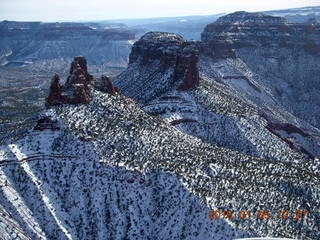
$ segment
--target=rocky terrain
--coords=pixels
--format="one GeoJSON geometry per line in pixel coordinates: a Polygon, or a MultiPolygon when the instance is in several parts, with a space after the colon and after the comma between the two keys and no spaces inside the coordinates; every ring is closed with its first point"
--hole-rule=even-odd
{"type": "Polygon", "coordinates": [[[104,74],[110,76],[116,75],[127,66],[128,58],[132,44],[135,38],[135,33],[122,24],[107,24],[101,25],[97,23],[58,23],[24,22],[2,21],[0,24],[0,143],[5,139],[30,127],[34,124],[40,111],[44,109],[44,105],[50,86],[50,79],[54,73],[59,73],[62,80],[66,79],[69,73],[68,65],[74,56],[81,55],[85,55],[91,70],[92,75],[97,76],[104,74]]]}
{"type": "Polygon", "coordinates": [[[204,29],[201,42],[190,42],[183,40],[181,36],[165,33],[148,33],[133,45],[128,68],[113,81],[127,95],[137,100],[145,111],[153,115],[158,115],[184,132],[200,138],[207,142],[263,158],[293,161],[300,154],[312,158],[320,155],[319,138],[320,140],[318,108],[319,96],[317,66],[320,59],[317,52],[318,25],[289,24],[285,19],[256,13],[237,12],[221,18],[204,29]],[[289,52],[294,56],[300,53],[300,60],[292,57],[283,58],[289,52]],[[308,62],[307,68],[297,67],[303,60],[308,62]],[[269,60],[270,56],[265,53],[274,54],[275,62],[269,60]],[[308,44],[315,46],[315,51],[310,51],[308,44]],[[187,81],[189,87],[182,87],[187,81]]]}
{"type": "MultiPolygon", "coordinates": [[[[110,21],[83,23],[53,23],[4,21],[0,23],[0,99],[0,142],[7,137],[9,132],[18,129],[31,126],[34,122],[36,116],[44,107],[43,103],[50,85],[50,79],[53,73],[63,74],[63,79],[68,76],[68,65],[74,56],[81,55],[85,56],[91,69],[91,73],[96,76],[106,75],[113,76],[117,74],[127,66],[129,53],[133,42],[149,31],[165,31],[179,33],[186,39],[193,39],[200,40],[203,29],[207,24],[211,23],[224,14],[206,16],[191,16],[172,18],[138,19],[110,21]],[[21,102],[27,103],[22,106],[21,102]]],[[[319,7],[307,7],[303,8],[272,11],[267,13],[276,16],[283,16],[293,22],[318,22],[319,7]]],[[[301,96],[300,101],[304,103],[304,98],[308,98],[301,91],[297,93],[301,96]]],[[[311,96],[316,103],[316,91],[311,96]]],[[[303,66],[308,68],[313,59],[303,66]]],[[[307,115],[311,118],[315,118],[311,112],[307,115]]],[[[303,55],[300,65],[304,65],[303,55]]],[[[301,104],[299,111],[306,106],[301,104]]],[[[312,84],[308,84],[308,89],[312,88],[312,84]]],[[[289,62],[295,61],[296,55],[289,62]]],[[[287,58],[287,52],[282,57],[287,58]]]]}
{"type": "Polygon", "coordinates": [[[93,76],[88,73],[87,68],[87,63],[85,57],[75,57],[73,62],[72,62],[70,70],[70,74],[67,79],[65,85],[61,85],[59,75],[56,74],[52,79],[49,95],[46,103],[48,106],[64,104],[73,103],[87,103],[91,101],[92,97],[90,85],[92,85],[94,80],[93,76]]]}
{"type": "MultiPolygon", "coordinates": [[[[69,66],[72,59],[62,59],[58,61],[53,59],[51,60],[44,60],[22,66],[0,66],[0,144],[5,140],[19,134],[29,128],[36,124],[38,114],[45,109],[45,104],[48,94],[51,82],[51,79],[54,73],[59,73],[61,84],[64,84],[69,74],[69,66]]],[[[111,67],[100,65],[89,65],[90,73],[99,80],[101,75],[105,75],[112,77],[119,74],[124,69],[121,67],[111,67]]]]}
{"type": "Polygon", "coordinates": [[[262,14],[251,14],[243,12],[238,12],[221,18],[216,22],[207,26],[202,33],[202,40],[208,47],[205,48],[205,54],[219,59],[224,58],[232,58],[233,69],[252,79],[263,88],[268,90],[276,102],[287,108],[291,112],[298,117],[319,128],[320,124],[320,114],[317,110],[320,97],[319,81],[320,47],[320,25],[308,23],[304,24],[288,24],[284,18],[276,17],[266,17],[262,14]],[[221,46],[222,49],[229,54],[221,55],[218,50],[218,56],[214,56],[215,52],[215,46],[221,46]],[[230,52],[237,52],[233,57],[230,52]]]}
{"type": "MultiPolygon", "coordinates": [[[[89,83],[93,98],[87,103],[59,104],[44,112],[37,125],[18,140],[2,146],[0,151],[1,157],[0,167],[1,175],[1,233],[3,238],[10,239],[17,237],[23,239],[201,239],[228,239],[267,235],[308,239],[315,239],[319,237],[318,215],[319,201],[319,189],[315,187],[319,184],[319,160],[297,158],[298,163],[264,160],[205,143],[198,139],[183,133],[159,118],[150,116],[140,109],[137,103],[119,93],[110,94],[95,90],[89,83]],[[288,208],[293,210],[304,209],[309,213],[307,218],[285,220],[277,217],[277,211],[288,208]],[[211,209],[233,209],[233,218],[209,219],[211,209]],[[269,209],[273,217],[266,219],[259,219],[257,213],[263,209],[269,209]],[[249,209],[254,216],[245,220],[238,218],[239,211],[249,209]]],[[[80,58],[75,58],[72,69],[80,58]]]]}
{"type": "Polygon", "coordinates": [[[146,102],[173,88],[182,89],[187,89],[195,87],[199,84],[199,77],[197,65],[198,55],[196,45],[191,42],[185,42],[181,36],[175,34],[155,32],[157,33],[150,32],[146,34],[138,41],[133,46],[129,59],[129,67],[115,80],[117,84],[116,85],[127,95],[141,101],[146,102]],[[117,79],[123,79],[123,82],[117,79]]]}
{"type": "Polygon", "coordinates": [[[186,41],[178,34],[150,31],[133,44],[127,68],[115,78],[93,76],[84,57],[75,57],[71,63],[70,71],[61,77],[54,75],[46,102],[48,107],[29,130],[6,140],[0,147],[0,236],[5,239],[203,239],[230,240],[243,237],[281,237],[312,240],[319,239],[320,179],[320,136],[317,107],[318,97],[318,24],[290,24],[285,19],[256,13],[237,12],[221,18],[204,29],[201,41],[186,41]],[[220,211],[221,215],[212,214],[211,209],[220,211]],[[307,106],[305,114],[298,111],[307,106]],[[232,215],[222,212],[232,210],[232,215]],[[309,48],[310,41],[315,50],[309,48]],[[306,65],[299,66],[304,60],[306,65]]]}

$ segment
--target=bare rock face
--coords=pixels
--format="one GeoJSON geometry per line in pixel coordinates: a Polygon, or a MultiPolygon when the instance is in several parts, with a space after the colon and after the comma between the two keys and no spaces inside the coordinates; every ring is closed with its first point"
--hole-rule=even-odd
{"type": "Polygon", "coordinates": [[[157,32],[149,32],[144,35],[133,45],[132,50],[129,57],[129,64],[140,60],[142,64],[147,64],[152,62],[156,60],[160,60],[162,67],[166,67],[175,64],[177,55],[183,44],[185,42],[181,36],[176,34],[171,33],[157,32]]]}
{"type": "Polygon", "coordinates": [[[264,47],[295,48],[300,48],[304,49],[308,52],[316,55],[320,54],[320,48],[319,35],[320,26],[316,24],[294,24],[288,23],[286,19],[281,17],[276,17],[265,15],[261,13],[235,12],[235,13],[224,16],[218,19],[217,21],[206,26],[201,36],[204,48],[204,53],[217,58],[223,58],[227,57],[234,58],[236,49],[244,47],[249,47],[260,48],[264,47]]]}
{"type": "Polygon", "coordinates": [[[37,124],[34,128],[34,130],[42,131],[45,130],[50,130],[55,131],[60,129],[59,123],[58,123],[57,119],[53,118],[52,116],[47,114],[44,114],[40,116],[37,122],[37,124]]]}
{"type": "Polygon", "coordinates": [[[61,84],[60,83],[60,79],[59,75],[55,74],[52,79],[49,96],[48,96],[46,104],[48,106],[54,105],[58,105],[62,103],[63,101],[62,94],[63,88],[61,84]]]}
{"type": "Polygon", "coordinates": [[[151,32],[146,34],[137,42],[133,45],[129,63],[139,61],[143,64],[154,64],[154,61],[161,61],[158,65],[159,70],[163,72],[169,68],[174,68],[173,80],[177,83],[180,79],[183,81],[178,88],[180,90],[187,90],[191,88],[196,87],[199,83],[198,58],[199,51],[196,42],[187,42],[179,35],[170,33],[156,32],[151,32]]]}
{"type": "Polygon", "coordinates": [[[90,87],[94,80],[93,76],[88,73],[87,68],[87,63],[85,57],[75,57],[73,62],[71,63],[70,74],[64,86],[60,84],[60,79],[57,74],[53,77],[48,98],[47,99],[46,106],[48,106],[71,103],[72,104],[82,103],[86,103],[90,102],[92,98],[91,87],[90,87]]]}
{"type": "Polygon", "coordinates": [[[176,72],[177,76],[180,76],[183,80],[183,81],[177,89],[180,90],[186,90],[197,87],[199,84],[199,77],[198,56],[198,52],[195,47],[191,44],[187,43],[188,45],[182,49],[182,54],[179,56],[176,67],[176,72]]]}
{"type": "Polygon", "coordinates": [[[106,76],[102,75],[101,78],[95,81],[94,85],[96,89],[105,93],[111,94],[115,94],[118,91],[116,87],[114,87],[110,78],[106,76]]]}
{"type": "Polygon", "coordinates": [[[79,57],[75,57],[73,63],[72,61],[70,71],[70,75],[68,78],[66,83],[66,87],[73,86],[71,85],[78,84],[83,84],[87,85],[93,82],[93,76],[88,73],[87,68],[87,62],[85,58],[81,56],[77,56],[79,57]]]}
{"type": "Polygon", "coordinates": [[[129,57],[129,65],[127,69],[114,80],[115,82],[126,95],[139,101],[147,101],[168,91],[174,89],[182,90],[187,90],[198,86],[199,82],[198,59],[200,43],[196,42],[189,42],[184,40],[181,36],[172,33],[158,32],[148,32],[143,37],[133,45],[131,53],[129,57]]]}

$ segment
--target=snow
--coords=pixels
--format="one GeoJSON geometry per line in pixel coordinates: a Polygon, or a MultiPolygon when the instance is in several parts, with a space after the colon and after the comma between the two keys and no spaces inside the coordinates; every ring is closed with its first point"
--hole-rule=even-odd
{"type": "Polygon", "coordinates": [[[238,238],[233,240],[241,240],[239,239],[244,240],[293,240],[295,239],[283,238],[271,238],[267,237],[265,238],[261,237],[263,238],[238,238]]]}
{"type": "MultiPolygon", "coordinates": [[[[215,223],[207,218],[208,208],[201,203],[182,186],[178,178],[174,174],[150,170],[151,162],[145,165],[144,173],[130,168],[130,164],[123,164],[122,158],[115,166],[113,161],[105,155],[105,163],[100,162],[101,158],[96,159],[93,146],[99,142],[88,143],[82,142],[60,130],[53,133],[49,131],[31,131],[29,135],[15,143],[9,145],[8,150],[17,157],[17,165],[0,165],[1,174],[11,181],[14,187],[14,195],[26,203],[22,205],[18,201],[13,207],[24,210],[23,206],[29,206],[28,214],[15,215],[15,219],[29,236],[38,236],[33,228],[28,229],[25,222],[30,221],[27,217],[34,215],[39,221],[37,229],[44,234],[40,237],[45,239],[60,238],[68,239],[85,238],[123,239],[128,236],[132,239],[139,239],[144,236],[162,236],[166,238],[180,238],[182,233],[186,236],[196,233],[201,237],[208,238],[226,239],[224,234],[218,235],[212,232],[222,226],[236,236],[244,236],[241,230],[237,230],[226,222],[215,223]],[[44,157],[34,160],[20,163],[19,161],[35,154],[60,155],[65,155],[65,158],[51,160],[44,157]],[[79,154],[79,149],[87,149],[84,154],[74,159],[66,156],[79,154]],[[16,169],[22,172],[17,175],[11,172],[10,169],[16,169]],[[95,229],[90,228],[92,223],[90,219],[95,219],[95,229]],[[190,210],[194,211],[192,220],[188,214],[190,210]],[[30,189],[26,192],[20,189],[30,189]],[[30,142],[31,136],[35,141],[30,142]],[[128,182],[132,177],[133,183],[128,182]],[[29,198],[32,192],[33,197],[29,198]]],[[[84,109],[78,109],[68,117],[67,129],[70,123],[80,129],[83,125],[90,126],[92,120],[84,109]],[[90,118],[86,121],[78,121],[76,117],[86,116],[90,118]]],[[[0,204],[7,205],[7,198],[0,198],[0,204]]],[[[104,114],[103,111],[94,111],[95,114],[104,114]]],[[[5,188],[1,187],[1,192],[8,192],[5,188]]],[[[129,126],[121,124],[125,130],[129,126]]],[[[9,153],[2,152],[6,157],[9,153]]],[[[150,135],[148,130],[144,135],[150,135]]],[[[149,145],[144,151],[149,151],[149,145]]],[[[121,110],[126,108],[122,105],[121,110]]]]}
{"type": "MultiPolygon", "coordinates": [[[[318,239],[320,230],[318,224],[319,216],[313,213],[318,212],[320,191],[319,186],[319,159],[306,159],[302,153],[291,148],[283,139],[295,141],[314,153],[318,153],[319,130],[306,124],[277,103],[274,89],[264,83],[272,80],[263,77],[278,64],[273,52],[263,53],[261,58],[244,49],[240,54],[241,58],[217,60],[202,56],[200,60],[200,84],[197,88],[186,91],[177,91],[172,79],[174,69],[169,68],[159,71],[160,62],[156,60],[143,66],[134,62],[116,80],[116,85],[139,101],[140,105],[121,94],[108,95],[94,90],[92,103],[56,106],[47,113],[58,119],[61,129],[56,131],[46,130],[42,131],[30,130],[27,135],[0,148],[0,175],[1,179],[0,204],[7,227],[3,227],[5,239],[13,238],[15,232],[19,231],[33,239],[155,239],[160,236],[164,239],[205,239],[230,240],[245,237],[285,236],[302,239],[318,239]],[[236,219],[213,221],[208,218],[209,209],[231,209],[237,212],[243,209],[257,210],[263,208],[275,212],[289,207],[291,211],[306,207],[311,214],[305,220],[287,222],[275,217],[265,222],[254,218],[244,222],[236,219]],[[267,127],[272,121],[296,125],[311,134],[306,136],[281,130],[270,131],[267,127]],[[172,120],[193,120],[171,126],[172,120]],[[7,224],[8,214],[12,216],[15,224],[7,224]],[[260,76],[257,70],[266,67],[260,76]],[[250,63],[249,58],[254,59],[256,65],[250,63]]],[[[180,41],[176,35],[156,33],[145,36],[163,41],[173,40],[180,41]]],[[[290,76],[295,71],[287,70],[285,74],[290,76]]],[[[276,82],[280,86],[286,84],[276,82]]]]}
{"type": "Polygon", "coordinates": [[[32,212],[25,204],[22,199],[21,195],[14,189],[13,185],[10,180],[10,179],[7,178],[5,173],[0,169],[1,184],[2,194],[1,194],[8,202],[9,203],[13,205],[22,219],[28,229],[33,232],[39,239],[44,238],[45,238],[45,235],[40,226],[38,222],[31,216],[33,216],[32,212]]]}

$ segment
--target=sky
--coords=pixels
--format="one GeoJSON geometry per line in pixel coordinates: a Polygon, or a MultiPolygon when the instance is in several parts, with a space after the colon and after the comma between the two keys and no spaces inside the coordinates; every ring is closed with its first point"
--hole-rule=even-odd
{"type": "Polygon", "coordinates": [[[0,20],[33,21],[82,21],[139,18],[170,17],[196,15],[207,15],[221,13],[227,13],[240,10],[251,11],[260,11],[282,9],[309,6],[320,6],[320,0],[111,0],[20,0],[0,0],[0,20]]]}

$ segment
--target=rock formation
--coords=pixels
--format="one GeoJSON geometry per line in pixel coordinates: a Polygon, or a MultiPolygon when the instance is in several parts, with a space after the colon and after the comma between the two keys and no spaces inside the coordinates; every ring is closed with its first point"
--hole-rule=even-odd
{"type": "Polygon", "coordinates": [[[68,76],[65,86],[60,85],[60,79],[57,74],[53,77],[48,98],[47,99],[46,106],[48,106],[72,103],[70,104],[84,103],[88,103],[92,99],[91,86],[94,80],[93,76],[88,73],[86,59],[83,57],[75,57],[71,65],[69,78],[68,76]]]}
{"type": "Polygon", "coordinates": [[[181,80],[183,81],[178,88],[180,90],[186,90],[195,87],[199,84],[198,55],[199,51],[196,42],[187,42],[180,36],[176,34],[157,32],[151,32],[144,35],[139,41],[134,44],[130,57],[129,63],[135,62],[139,59],[141,60],[141,64],[149,64],[159,60],[160,60],[159,70],[164,72],[167,68],[174,68],[173,81],[177,82],[181,80]]]}
{"type": "Polygon", "coordinates": [[[118,90],[116,87],[114,87],[110,78],[106,76],[102,75],[101,78],[96,80],[94,86],[97,90],[110,94],[116,94],[114,93],[119,91],[118,90]]]}
{"type": "Polygon", "coordinates": [[[48,96],[46,104],[47,106],[54,105],[58,105],[62,103],[63,103],[62,93],[63,89],[61,84],[60,83],[60,79],[59,75],[55,74],[52,79],[51,83],[49,96],[48,96]]]}
{"type": "Polygon", "coordinates": [[[170,89],[174,88],[180,90],[187,90],[195,87],[199,85],[198,57],[199,53],[199,44],[196,42],[186,42],[181,36],[172,33],[154,32],[150,32],[141,37],[141,39],[134,44],[129,59],[129,65],[127,70],[115,79],[115,82],[126,95],[144,101],[159,95],[170,89]],[[140,69],[139,74],[136,73],[136,69],[140,69]],[[138,74],[138,78],[134,76],[138,74]]]}
{"type": "Polygon", "coordinates": [[[40,130],[38,131],[48,130],[57,131],[55,130],[60,130],[60,127],[57,119],[54,119],[51,115],[45,114],[44,114],[40,116],[35,127],[34,126],[34,130],[40,130]]]}
{"type": "Polygon", "coordinates": [[[199,84],[199,78],[198,57],[198,52],[193,44],[187,43],[187,46],[183,48],[182,53],[179,57],[177,63],[176,67],[176,71],[175,73],[177,77],[180,75],[183,80],[183,81],[178,88],[178,90],[186,90],[197,87],[199,84]]]}
{"type": "Polygon", "coordinates": [[[186,133],[221,146],[271,159],[279,159],[275,146],[281,144],[287,153],[281,155],[282,160],[294,151],[309,157],[318,156],[320,152],[317,144],[318,134],[313,129],[291,115],[292,110],[300,117],[319,124],[319,116],[316,111],[315,99],[318,99],[319,61],[318,55],[319,37],[319,26],[315,24],[289,24],[284,18],[268,16],[260,13],[237,12],[220,18],[214,23],[210,24],[203,30],[201,42],[187,42],[179,35],[161,32],[149,32],[133,45],[128,68],[113,80],[126,95],[138,101],[146,112],[159,116],[186,133]],[[281,130],[273,130],[274,125],[268,125],[262,117],[255,118],[255,113],[260,107],[281,124],[281,130]],[[288,130],[301,129],[308,134],[301,135],[297,138],[292,137],[299,133],[288,130]],[[268,138],[268,147],[257,147],[268,138]],[[195,87],[195,91],[184,91],[195,87]],[[243,122],[244,115],[247,123],[243,122]]]}
{"type": "MultiPolygon", "coordinates": [[[[303,46],[306,37],[317,46],[316,32],[298,39],[294,29],[281,19],[255,14],[250,18],[244,12],[232,14],[219,20],[212,29],[213,33],[220,23],[226,30],[212,35],[209,30],[203,34],[204,42],[186,42],[178,35],[167,33],[148,33],[135,44],[128,68],[115,80],[121,83],[122,91],[140,101],[140,106],[124,96],[118,95],[106,99],[107,94],[116,91],[108,77],[102,77],[95,85],[101,91],[94,91],[94,97],[89,104],[56,107],[39,120],[36,130],[50,129],[61,126],[57,131],[30,131],[20,138],[0,147],[0,239],[154,239],[154,235],[166,239],[206,239],[227,240],[270,236],[294,239],[320,239],[319,191],[320,177],[320,131],[297,117],[290,108],[296,105],[301,107],[307,106],[312,114],[307,114],[307,108],[302,109],[304,115],[317,115],[319,95],[319,59],[315,50],[310,55],[303,46]],[[282,43],[282,39],[295,44],[299,48],[292,48],[282,43]],[[226,219],[224,213],[229,208],[233,217],[226,219]],[[224,37],[220,48],[213,43],[217,40],[224,37]],[[250,216],[242,218],[243,210],[250,210],[250,216]],[[289,30],[283,36],[280,25],[289,30]],[[218,213],[213,220],[210,208],[218,213]],[[196,86],[195,90],[182,91],[196,86]],[[150,115],[162,116],[162,120],[156,117],[150,115]],[[269,37],[271,42],[263,42],[269,37]],[[305,100],[305,105],[298,105],[305,100]]],[[[91,97],[90,85],[94,79],[87,71],[85,58],[75,58],[66,85],[61,85],[57,75],[53,77],[48,103],[52,105],[73,102],[84,102],[91,97]]]]}
{"type": "Polygon", "coordinates": [[[318,55],[320,51],[319,35],[320,25],[307,23],[303,24],[296,24],[288,23],[286,19],[281,17],[276,17],[265,15],[261,13],[237,12],[221,17],[215,22],[206,26],[201,36],[203,44],[204,53],[210,56],[218,58],[230,57],[235,58],[235,49],[246,47],[256,47],[254,48],[269,47],[302,48],[310,53],[318,55]]]}
{"type": "Polygon", "coordinates": [[[73,85],[78,84],[82,84],[87,85],[93,82],[93,76],[88,73],[87,68],[87,63],[85,58],[80,56],[81,57],[75,57],[74,60],[71,64],[70,72],[70,76],[67,79],[66,86],[67,88],[72,86],[73,85]]]}

